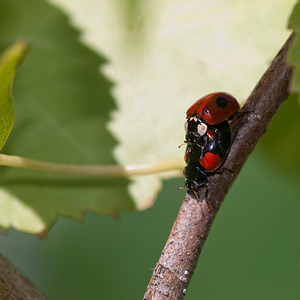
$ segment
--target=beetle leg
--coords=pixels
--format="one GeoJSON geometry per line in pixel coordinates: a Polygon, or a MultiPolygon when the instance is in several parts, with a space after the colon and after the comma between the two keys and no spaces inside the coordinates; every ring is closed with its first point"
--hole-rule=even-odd
{"type": "Polygon", "coordinates": [[[199,197],[195,190],[193,190],[193,193],[195,194],[197,201],[199,198],[199,197]]]}

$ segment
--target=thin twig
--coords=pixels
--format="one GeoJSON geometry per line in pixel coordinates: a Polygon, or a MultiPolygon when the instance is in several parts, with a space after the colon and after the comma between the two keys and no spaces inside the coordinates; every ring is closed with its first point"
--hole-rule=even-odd
{"type": "Polygon", "coordinates": [[[27,279],[16,269],[0,254],[0,299],[11,300],[21,299],[24,300],[47,300],[36,288],[31,282],[27,279]]]}
{"type": "Polygon", "coordinates": [[[237,132],[224,166],[224,170],[221,174],[217,173],[209,177],[209,190],[207,199],[205,199],[205,188],[201,188],[198,200],[193,193],[187,193],[186,197],[181,207],[166,244],[156,265],[146,291],[144,299],[182,299],[186,292],[198,260],[201,251],[215,217],[225,196],[236,177],[260,138],[265,132],[268,125],[282,103],[289,96],[288,87],[292,71],[292,68],[286,64],[286,54],[294,35],[291,35],[249,97],[243,109],[247,113],[239,115],[237,119],[232,122],[233,130],[237,132]],[[233,171],[233,173],[226,171],[227,168],[233,171]]]}
{"type": "Polygon", "coordinates": [[[6,166],[27,169],[42,172],[74,176],[101,177],[125,177],[147,175],[155,173],[164,172],[175,170],[181,170],[185,167],[182,159],[171,159],[149,163],[126,165],[79,165],[55,163],[12,155],[0,154],[0,166],[6,166]]]}

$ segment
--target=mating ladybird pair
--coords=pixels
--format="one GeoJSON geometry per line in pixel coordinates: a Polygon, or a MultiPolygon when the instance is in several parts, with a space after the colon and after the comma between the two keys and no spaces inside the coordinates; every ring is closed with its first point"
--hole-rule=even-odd
{"type": "Polygon", "coordinates": [[[229,121],[233,119],[238,112],[240,108],[239,104],[234,97],[226,93],[219,92],[209,94],[201,98],[192,105],[187,111],[187,120],[185,124],[186,136],[185,142],[187,145],[185,155],[185,160],[187,165],[184,170],[185,180],[185,188],[189,191],[197,192],[201,185],[207,183],[207,173],[213,172],[219,168],[223,162],[230,148],[232,137],[231,127],[229,121]]]}

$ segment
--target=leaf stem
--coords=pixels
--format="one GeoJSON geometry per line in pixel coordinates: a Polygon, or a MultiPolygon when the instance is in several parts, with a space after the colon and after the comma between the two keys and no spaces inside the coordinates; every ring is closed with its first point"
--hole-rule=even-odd
{"type": "Polygon", "coordinates": [[[100,165],[78,165],[54,163],[11,155],[0,154],[0,165],[27,169],[44,172],[67,175],[94,177],[126,177],[140,175],[145,175],[174,170],[182,170],[184,167],[184,161],[181,159],[171,159],[157,162],[123,166],[119,165],[108,165],[104,166],[100,165]]]}

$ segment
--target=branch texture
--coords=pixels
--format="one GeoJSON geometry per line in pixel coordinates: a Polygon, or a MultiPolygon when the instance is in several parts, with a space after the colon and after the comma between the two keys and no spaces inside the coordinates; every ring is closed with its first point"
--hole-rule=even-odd
{"type": "Polygon", "coordinates": [[[0,255],[0,300],[42,300],[46,300],[28,279],[27,279],[17,270],[4,258],[0,255]]]}
{"type": "Polygon", "coordinates": [[[288,87],[293,67],[286,65],[286,54],[293,38],[293,33],[278,54],[249,97],[243,108],[244,113],[240,114],[231,124],[236,135],[225,163],[223,172],[214,174],[208,178],[209,188],[207,199],[205,199],[205,186],[200,191],[198,200],[193,193],[188,193],[181,207],[166,244],[156,265],[143,299],[183,299],[197,263],[201,251],[209,232],[210,228],[224,198],[239,172],[261,137],[265,132],[268,125],[280,106],[289,95],[288,87]],[[225,170],[232,169],[233,173],[225,170]]]}

